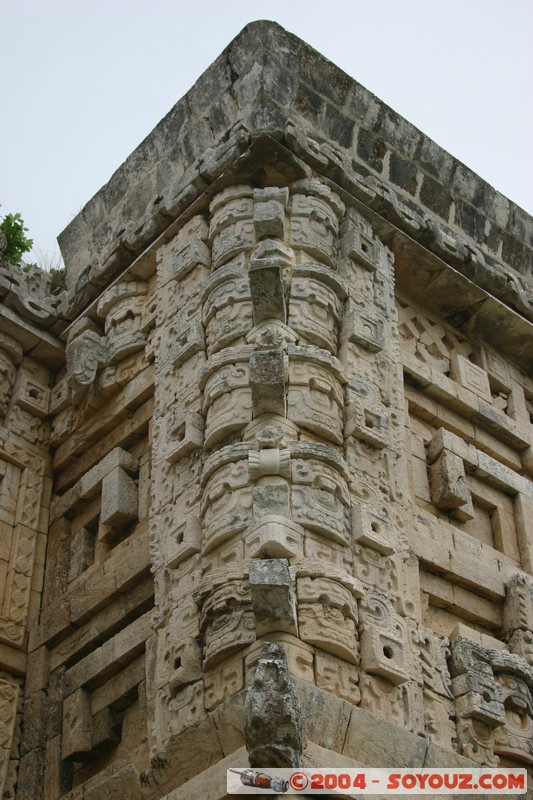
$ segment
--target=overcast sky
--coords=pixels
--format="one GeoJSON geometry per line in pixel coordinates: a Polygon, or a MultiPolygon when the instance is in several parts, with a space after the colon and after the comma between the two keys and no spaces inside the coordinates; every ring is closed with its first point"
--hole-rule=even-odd
{"type": "Polygon", "coordinates": [[[533,214],[533,0],[242,0],[0,0],[0,215],[20,211],[35,241],[34,249],[50,256],[58,248],[54,239],[246,23],[256,19],[271,18],[305,40],[510,198],[533,214]]]}

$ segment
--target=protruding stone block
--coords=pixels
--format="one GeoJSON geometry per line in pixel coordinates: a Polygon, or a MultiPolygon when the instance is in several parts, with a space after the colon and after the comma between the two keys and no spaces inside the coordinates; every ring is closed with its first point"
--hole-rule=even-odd
{"type": "Polygon", "coordinates": [[[461,521],[465,521],[474,517],[470,491],[467,485],[463,459],[451,452],[444,449],[438,457],[429,467],[430,490],[432,502],[439,508],[453,511],[455,516],[461,521]]]}
{"type": "Polygon", "coordinates": [[[284,416],[286,404],[285,391],[285,374],[284,355],[282,350],[268,350],[252,353],[250,357],[250,387],[251,385],[254,418],[264,413],[273,413],[284,416]]]}
{"type": "Polygon", "coordinates": [[[256,325],[267,319],[276,319],[285,322],[285,304],[283,287],[282,266],[277,259],[273,258],[252,259],[249,272],[250,288],[252,299],[254,324],[256,325]]]}
{"type": "Polygon", "coordinates": [[[70,548],[70,557],[68,578],[69,582],[73,580],[90,566],[94,562],[95,540],[95,534],[86,528],[82,528],[72,534],[70,548]]]}
{"type": "Polygon", "coordinates": [[[465,357],[459,354],[452,354],[451,359],[451,377],[463,386],[473,392],[479,397],[491,402],[492,398],[488,376],[485,370],[473,363],[465,357]]]}
{"type": "Polygon", "coordinates": [[[303,747],[302,718],[300,702],[293,682],[289,676],[286,657],[282,644],[265,643],[257,668],[254,681],[247,694],[244,709],[244,725],[246,745],[249,755],[249,759],[251,767],[299,767],[303,747]]]}
{"type": "Polygon", "coordinates": [[[257,635],[261,636],[272,631],[283,631],[296,634],[297,630],[295,597],[290,574],[288,561],[284,559],[269,559],[267,560],[251,560],[250,565],[250,572],[249,576],[252,600],[252,605],[256,619],[256,627],[257,635]]]}
{"type": "Polygon", "coordinates": [[[90,701],[90,694],[81,687],[65,699],[63,706],[63,726],[62,755],[63,759],[70,759],[78,761],[84,760],[92,749],[92,731],[90,701]]]}
{"type": "Polygon", "coordinates": [[[273,558],[285,558],[297,556],[301,553],[303,538],[303,528],[285,517],[273,514],[269,514],[261,518],[253,524],[250,531],[246,537],[246,548],[248,556],[252,558],[266,557],[273,558]]]}
{"type": "Polygon", "coordinates": [[[121,467],[117,467],[102,480],[102,496],[100,522],[106,525],[120,525],[137,520],[138,496],[136,483],[121,467]]]}

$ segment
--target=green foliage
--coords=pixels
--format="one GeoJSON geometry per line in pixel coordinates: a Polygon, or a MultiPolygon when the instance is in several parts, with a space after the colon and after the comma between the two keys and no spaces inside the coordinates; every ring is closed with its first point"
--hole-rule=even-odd
{"type": "Polygon", "coordinates": [[[2,258],[2,260],[16,266],[20,266],[24,269],[27,265],[21,264],[23,254],[31,250],[33,244],[33,240],[28,238],[25,232],[29,229],[24,226],[24,223],[19,212],[14,214],[7,214],[0,223],[0,231],[6,238],[6,246],[2,258]]]}

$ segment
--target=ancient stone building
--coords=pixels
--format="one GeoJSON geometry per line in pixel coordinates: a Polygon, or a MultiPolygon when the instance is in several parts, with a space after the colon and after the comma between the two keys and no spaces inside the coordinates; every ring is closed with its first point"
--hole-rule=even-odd
{"type": "Polygon", "coordinates": [[[52,294],[48,275],[1,266],[0,355],[0,796],[38,800],[223,800],[228,766],[533,766],[533,540],[532,219],[310,47],[271,22],[246,27],[59,237],[66,265],[66,291],[52,294]]]}

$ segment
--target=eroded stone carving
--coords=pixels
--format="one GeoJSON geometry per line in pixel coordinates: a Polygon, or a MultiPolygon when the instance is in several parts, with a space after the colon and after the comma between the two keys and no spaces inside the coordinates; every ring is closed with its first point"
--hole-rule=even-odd
{"type": "Polygon", "coordinates": [[[244,730],[250,765],[254,767],[295,767],[299,766],[303,745],[301,710],[299,700],[288,672],[286,656],[282,644],[265,643],[255,673],[254,681],[248,691],[245,703],[244,716],[244,730]]]}
{"type": "Polygon", "coordinates": [[[22,359],[22,347],[14,338],[3,332],[0,332],[0,419],[6,416],[11,398],[12,391],[17,373],[17,367],[20,363],[22,359]]]}

